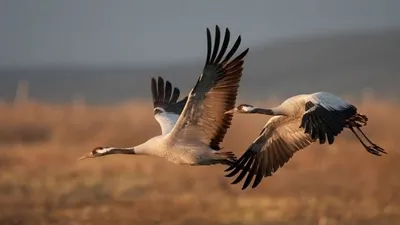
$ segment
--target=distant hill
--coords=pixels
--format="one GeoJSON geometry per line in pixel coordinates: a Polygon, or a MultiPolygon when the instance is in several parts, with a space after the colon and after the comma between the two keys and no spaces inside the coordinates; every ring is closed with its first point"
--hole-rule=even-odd
{"type": "MultiPolygon", "coordinates": [[[[380,94],[399,99],[400,89],[400,29],[385,32],[364,34],[358,34],[290,40],[269,44],[259,48],[252,48],[245,62],[245,70],[240,89],[240,96],[262,100],[270,95],[286,97],[290,95],[324,90],[340,94],[358,94],[367,89],[371,89],[380,94]]],[[[22,80],[28,81],[30,86],[29,95],[40,100],[60,102],[69,101],[77,96],[83,96],[87,102],[95,104],[117,102],[136,97],[143,97],[150,98],[150,77],[161,75],[180,87],[184,94],[188,92],[194,83],[202,68],[203,61],[186,65],[178,65],[155,69],[149,68],[50,68],[12,69],[0,69],[0,99],[13,99],[18,82],[22,80]]]]}

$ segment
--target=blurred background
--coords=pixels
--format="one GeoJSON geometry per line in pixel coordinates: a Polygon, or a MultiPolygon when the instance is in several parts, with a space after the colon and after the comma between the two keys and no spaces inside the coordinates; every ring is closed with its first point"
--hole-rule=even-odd
{"type": "MultiPolygon", "coordinates": [[[[348,224],[400,224],[400,196],[399,155],[395,141],[399,140],[400,85],[400,1],[347,0],[325,1],[307,0],[289,1],[223,0],[217,2],[209,0],[197,1],[92,0],[82,1],[4,0],[0,4],[0,224],[194,224],[312,224],[325,225],[348,224]],[[320,91],[332,92],[356,104],[360,112],[370,117],[365,132],[390,153],[380,158],[368,154],[349,132],[345,130],[334,145],[314,145],[300,152],[273,176],[267,178],[255,189],[240,191],[241,185],[230,185],[231,179],[224,178],[223,166],[201,167],[182,167],[153,157],[111,156],[77,163],[75,159],[100,145],[133,146],[161,132],[152,114],[150,77],[162,76],[180,89],[183,98],[192,88],[203,67],[206,53],[206,27],[214,33],[215,25],[230,29],[232,38],[242,35],[241,49],[251,47],[246,59],[237,103],[245,102],[267,107],[292,95],[320,91]]],[[[239,156],[257,136],[269,117],[236,115],[222,145],[239,156]]]]}

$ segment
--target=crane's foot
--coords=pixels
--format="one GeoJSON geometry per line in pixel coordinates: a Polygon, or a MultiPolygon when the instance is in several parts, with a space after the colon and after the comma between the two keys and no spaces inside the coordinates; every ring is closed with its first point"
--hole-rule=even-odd
{"type": "Polygon", "coordinates": [[[370,153],[378,156],[382,156],[382,152],[383,154],[387,154],[387,152],[382,148],[377,145],[372,143],[373,144],[369,146],[365,146],[366,150],[370,153]]]}

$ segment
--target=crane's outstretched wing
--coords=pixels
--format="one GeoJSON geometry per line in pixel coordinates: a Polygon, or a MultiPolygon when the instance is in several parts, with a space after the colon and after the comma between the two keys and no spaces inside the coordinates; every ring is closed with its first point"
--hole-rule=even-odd
{"type": "Polygon", "coordinates": [[[247,188],[250,183],[254,180],[252,187],[253,188],[257,187],[264,177],[270,176],[291,159],[294,153],[310,145],[313,141],[310,135],[305,133],[303,129],[298,127],[298,125],[300,118],[281,116],[273,116],[266,124],[257,139],[249,146],[247,150],[235,163],[224,171],[232,171],[225,177],[232,177],[241,172],[232,183],[233,184],[239,183],[247,175],[243,185],[242,190],[247,188]]]}
{"type": "Polygon", "coordinates": [[[329,93],[323,92],[318,92],[313,94],[309,95],[308,100],[305,105],[305,112],[303,115],[301,122],[300,127],[304,129],[306,133],[310,134],[313,139],[319,139],[320,144],[325,143],[327,138],[330,145],[334,142],[334,137],[341,133],[345,127],[347,120],[357,113],[357,108],[338,97],[329,93]]]}
{"type": "Polygon", "coordinates": [[[173,88],[171,83],[167,80],[164,86],[164,81],[162,77],[158,77],[158,83],[155,78],[152,78],[151,83],[152,99],[153,97],[154,115],[155,119],[157,120],[161,127],[162,135],[164,135],[170,132],[177,121],[187,101],[188,97],[186,97],[178,102],[176,101],[179,99],[180,91],[179,89],[175,87],[173,88]]]}
{"type": "Polygon", "coordinates": [[[230,60],[240,45],[241,37],[239,36],[235,43],[227,54],[223,60],[223,57],[228,47],[230,36],[230,31],[226,29],[224,38],[221,49],[219,49],[220,41],[220,31],[218,26],[216,26],[214,47],[212,50],[211,35],[209,29],[207,29],[207,56],[205,65],[201,75],[199,77],[197,82],[189,94],[189,97],[184,109],[173,129],[170,133],[171,140],[178,141],[199,141],[210,146],[213,150],[220,150],[219,144],[223,139],[227,130],[230,126],[233,115],[225,114],[226,111],[234,108],[240,80],[242,75],[244,58],[248,52],[248,48],[234,59],[230,60]]]}

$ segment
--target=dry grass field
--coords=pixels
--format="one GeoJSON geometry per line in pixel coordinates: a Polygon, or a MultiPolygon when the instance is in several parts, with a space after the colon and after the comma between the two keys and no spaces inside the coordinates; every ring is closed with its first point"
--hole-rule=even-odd
{"type": "MultiPolygon", "coordinates": [[[[300,152],[273,176],[263,180],[259,188],[240,191],[241,185],[230,185],[232,179],[224,178],[224,166],[199,167],[179,166],[154,157],[117,155],[77,162],[77,158],[100,145],[129,146],[137,144],[161,132],[153,116],[150,101],[133,101],[112,106],[92,106],[77,102],[69,105],[45,104],[32,100],[0,104],[0,224],[46,224],[50,225],[73,224],[98,225],[121,224],[199,225],[234,224],[259,225],[263,224],[296,225],[314,224],[319,225],[357,224],[368,225],[400,224],[400,156],[397,146],[400,136],[400,105],[387,100],[366,96],[361,99],[346,98],[357,104],[360,112],[368,115],[369,123],[365,130],[370,137],[388,151],[388,155],[377,157],[367,153],[349,131],[343,132],[334,145],[314,145],[300,152]]],[[[240,155],[255,138],[269,117],[260,116],[236,115],[224,141],[223,147],[240,155]]],[[[276,99],[258,103],[262,106],[275,105],[276,99]]]]}

